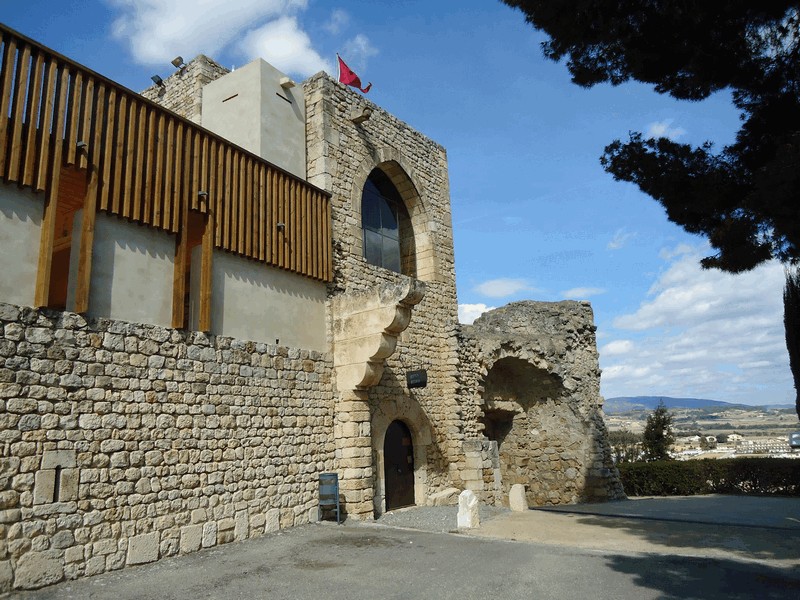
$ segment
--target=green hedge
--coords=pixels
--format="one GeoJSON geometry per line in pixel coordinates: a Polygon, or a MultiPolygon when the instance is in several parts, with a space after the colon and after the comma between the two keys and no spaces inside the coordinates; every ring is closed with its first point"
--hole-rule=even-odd
{"type": "Polygon", "coordinates": [[[631,496],[667,496],[709,494],[713,493],[734,494],[800,496],[800,460],[783,458],[738,458],[734,459],[709,459],[686,461],[662,461],[625,463],[618,465],[622,483],[626,493],[631,496]]]}

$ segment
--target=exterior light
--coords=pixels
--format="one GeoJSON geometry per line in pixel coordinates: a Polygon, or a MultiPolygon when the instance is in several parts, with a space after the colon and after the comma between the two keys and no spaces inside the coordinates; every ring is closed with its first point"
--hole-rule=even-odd
{"type": "Polygon", "coordinates": [[[164,82],[162,78],[158,75],[153,75],[152,77],[151,75],[151,80],[158,86],[164,87],[164,82]]]}
{"type": "Polygon", "coordinates": [[[183,60],[184,59],[180,56],[176,56],[171,62],[171,64],[175,67],[179,69],[186,67],[186,65],[183,60]]]}

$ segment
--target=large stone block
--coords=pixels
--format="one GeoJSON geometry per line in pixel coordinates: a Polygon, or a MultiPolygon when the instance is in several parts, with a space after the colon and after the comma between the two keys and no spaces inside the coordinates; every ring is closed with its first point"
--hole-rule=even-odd
{"type": "Polygon", "coordinates": [[[202,547],[207,548],[216,545],[217,541],[217,526],[216,522],[208,522],[203,525],[202,538],[202,547]]]}
{"type": "Polygon", "coordinates": [[[153,533],[144,534],[130,538],[128,542],[127,563],[129,565],[143,564],[156,561],[159,556],[159,540],[160,536],[158,532],[151,532],[153,533]]]}
{"type": "Polygon", "coordinates": [[[247,511],[238,511],[235,516],[234,521],[234,539],[237,541],[242,541],[248,538],[249,534],[249,517],[247,511]]]}
{"type": "Polygon", "coordinates": [[[60,562],[53,556],[45,553],[33,552],[29,552],[20,558],[17,564],[14,583],[14,587],[18,589],[36,589],[59,582],[63,579],[64,575],[63,569],[60,562]]]}
{"type": "Polygon", "coordinates": [[[265,529],[265,533],[269,533],[276,532],[280,530],[280,509],[274,508],[267,511],[266,516],[265,529]]]}
{"type": "Polygon", "coordinates": [[[203,537],[203,524],[196,524],[194,525],[189,525],[181,528],[180,539],[180,551],[183,553],[189,553],[197,551],[201,548],[203,537]]]}
{"type": "Polygon", "coordinates": [[[427,503],[430,506],[453,506],[458,504],[459,490],[456,488],[448,488],[446,489],[428,496],[427,503]]]}

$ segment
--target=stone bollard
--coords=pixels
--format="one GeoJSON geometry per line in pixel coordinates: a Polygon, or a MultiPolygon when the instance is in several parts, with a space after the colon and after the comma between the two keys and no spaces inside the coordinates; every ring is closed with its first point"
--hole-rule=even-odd
{"type": "Polygon", "coordinates": [[[479,506],[478,499],[472,490],[464,490],[459,496],[459,507],[457,519],[458,528],[476,528],[480,526],[479,506]]]}
{"type": "Polygon", "coordinates": [[[522,484],[513,484],[509,493],[509,506],[512,511],[523,512],[528,510],[529,508],[527,500],[525,486],[522,484]]]}

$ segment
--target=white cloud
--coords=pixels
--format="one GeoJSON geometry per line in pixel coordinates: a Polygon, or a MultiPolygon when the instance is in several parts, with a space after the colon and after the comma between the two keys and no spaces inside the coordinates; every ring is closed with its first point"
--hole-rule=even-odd
{"type": "MultiPolygon", "coordinates": [[[[341,55],[348,65],[360,75],[365,72],[368,60],[372,56],[378,53],[377,49],[372,46],[367,36],[363,34],[359,34],[346,42],[342,48],[341,55]]],[[[366,81],[361,82],[366,86],[366,81]]]]}
{"type": "Polygon", "coordinates": [[[577,287],[562,292],[561,295],[565,298],[579,300],[583,300],[593,296],[599,295],[604,293],[607,291],[603,288],[585,287],[577,287]]]}
{"type": "Polygon", "coordinates": [[[633,342],[629,340],[616,340],[607,344],[600,349],[600,353],[606,355],[623,355],[631,352],[634,346],[633,342]]]}
{"type": "Polygon", "coordinates": [[[320,56],[313,48],[309,36],[301,29],[295,17],[282,17],[266,24],[248,33],[238,46],[242,53],[250,57],[261,57],[280,70],[289,73],[299,73],[305,77],[321,70],[325,70],[330,73],[334,72],[331,64],[320,56]]]}
{"type": "Polygon", "coordinates": [[[650,289],[648,297],[634,313],[620,316],[613,323],[615,329],[628,332],[608,335],[609,342],[600,349],[604,396],[660,394],[671,396],[693,396],[732,401],[755,402],[790,402],[792,393],[782,318],[782,294],[784,274],[781,264],[769,263],[747,273],[732,275],[713,270],[703,270],[697,263],[707,248],[693,249],[683,246],[661,254],[669,265],[650,289]],[[634,333],[634,340],[627,339],[634,333]]]}
{"type": "Polygon", "coordinates": [[[526,280],[513,278],[500,278],[485,281],[474,288],[477,292],[485,296],[493,298],[504,298],[518,293],[522,291],[534,291],[534,288],[530,286],[526,280]]]}
{"type": "Polygon", "coordinates": [[[165,66],[178,54],[189,60],[200,52],[213,56],[237,43],[245,36],[248,42],[238,48],[245,51],[247,59],[256,58],[258,52],[267,59],[272,56],[278,57],[282,64],[275,64],[279,69],[307,74],[327,66],[313,48],[307,35],[298,25],[296,15],[307,8],[308,0],[105,0],[120,12],[112,26],[113,35],[127,43],[134,59],[141,64],[160,64],[165,66]],[[285,51],[279,49],[281,44],[287,44],[285,51]]]}
{"type": "Polygon", "coordinates": [[[666,119],[658,122],[653,122],[649,124],[644,135],[645,138],[652,138],[665,137],[675,141],[686,133],[686,130],[680,127],[672,127],[673,119],[666,119]]]}
{"type": "Polygon", "coordinates": [[[612,250],[617,250],[623,248],[630,239],[636,237],[635,233],[626,232],[624,229],[618,229],[615,233],[612,239],[607,243],[607,249],[612,250]]]}
{"type": "Polygon", "coordinates": [[[472,324],[476,318],[485,312],[496,309],[496,307],[491,306],[481,303],[474,304],[458,304],[458,314],[459,322],[463,324],[472,324]]]}
{"type": "Polygon", "coordinates": [[[331,14],[330,20],[325,24],[324,29],[329,33],[334,35],[340,33],[343,28],[348,24],[350,19],[348,13],[341,9],[334,9],[331,14]]]}

